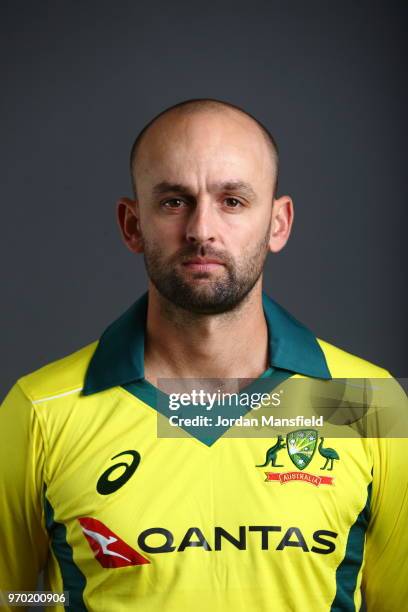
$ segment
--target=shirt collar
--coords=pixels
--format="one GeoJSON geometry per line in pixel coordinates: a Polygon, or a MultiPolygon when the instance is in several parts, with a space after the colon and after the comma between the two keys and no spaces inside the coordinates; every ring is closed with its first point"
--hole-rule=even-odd
{"type": "MultiPolygon", "coordinates": [[[[104,331],[89,364],[82,393],[88,395],[116,386],[123,385],[136,380],[144,378],[144,344],[148,297],[147,291],[104,331]]],[[[262,297],[263,307],[268,329],[270,366],[295,373],[330,380],[331,376],[322,350],[314,334],[277,303],[263,292],[262,297]]]]}

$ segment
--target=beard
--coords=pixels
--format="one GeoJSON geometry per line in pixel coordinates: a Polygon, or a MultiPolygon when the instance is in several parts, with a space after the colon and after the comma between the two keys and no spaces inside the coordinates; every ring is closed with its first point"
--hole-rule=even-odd
{"type": "Polygon", "coordinates": [[[219,314],[233,310],[240,304],[253,288],[260,277],[263,270],[268,251],[270,228],[271,224],[263,237],[256,245],[247,247],[243,253],[238,264],[228,253],[214,249],[210,246],[190,244],[182,248],[170,259],[166,259],[160,246],[143,241],[144,251],[144,258],[148,277],[159,293],[173,304],[192,313],[206,315],[219,314]],[[188,276],[180,272],[178,268],[185,261],[197,256],[212,258],[217,258],[223,265],[219,273],[203,272],[193,272],[188,276]],[[194,282],[200,279],[209,279],[204,282],[194,282]]]}

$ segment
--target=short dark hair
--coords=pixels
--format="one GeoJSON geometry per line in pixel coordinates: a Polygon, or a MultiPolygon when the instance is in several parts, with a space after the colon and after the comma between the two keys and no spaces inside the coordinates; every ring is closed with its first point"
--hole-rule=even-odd
{"type": "Polygon", "coordinates": [[[278,178],[279,153],[277,144],[274,138],[270,132],[261,122],[248,112],[233,104],[225,101],[208,98],[198,98],[185,100],[169,107],[162,111],[146,124],[137,136],[132,146],[130,154],[130,172],[133,190],[136,198],[137,192],[135,176],[135,161],[143,139],[149,129],[159,118],[168,113],[175,110],[182,109],[182,112],[188,113],[203,110],[220,110],[220,107],[229,108],[237,111],[252,119],[259,127],[263,135],[270,150],[273,163],[275,167],[275,177],[273,193],[274,198],[277,192],[278,178]]]}

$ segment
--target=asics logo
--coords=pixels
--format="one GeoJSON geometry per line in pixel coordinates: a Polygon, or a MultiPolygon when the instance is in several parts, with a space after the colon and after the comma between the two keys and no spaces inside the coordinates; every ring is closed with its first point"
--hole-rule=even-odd
{"type": "Polygon", "coordinates": [[[134,450],[126,450],[112,457],[111,460],[115,459],[122,456],[127,455],[132,458],[129,464],[123,461],[114,464],[105,471],[100,477],[97,483],[96,488],[97,492],[102,495],[107,495],[116,491],[124,485],[132,476],[136,470],[140,462],[141,458],[140,454],[134,450]],[[109,476],[121,468],[125,468],[124,469],[117,478],[110,479],[109,476]]]}

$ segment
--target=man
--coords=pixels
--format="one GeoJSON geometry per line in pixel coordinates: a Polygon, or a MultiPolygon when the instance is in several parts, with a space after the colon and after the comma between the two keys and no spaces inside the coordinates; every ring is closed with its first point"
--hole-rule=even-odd
{"type": "Polygon", "coordinates": [[[191,100],[166,110],[153,120],[137,138],[130,159],[135,198],[121,198],[116,209],[125,245],[134,253],[143,253],[149,278],[148,292],[107,328],[98,341],[17,381],[0,409],[1,445],[0,587],[3,591],[34,590],[39,570],[45,568],[46,584],[54,593],[69,592],[72,610],[149,611],[211,610],[216,611],[354,610],[360,608],[363,585],[369,610],[402,610],[406,599],[407,505],[407,475],[402,440],[324,439],[317,429],[298,429],[272,439],[229,436],[229,426],[207,438],[189,428],[183,437],[161,437],[156,433],[159,412],[167,423],[171,413],[159,405],[161,379],[267,380],[271,391],[284,380],[329,381],[333,378],[390,378],[389,372],[319,340],[262,292],[262,273],[267,253],[281,251],[289,237],[293,220],[293,202],[288,195],[277,197],[278,152],[272,136],[253,117],[232,105],[212,100],[191,100]],[[302,462],[310,466],[310,474],[304,472],[302,462]]]}

